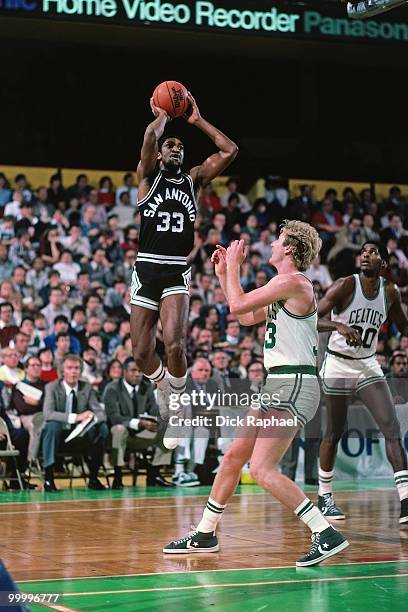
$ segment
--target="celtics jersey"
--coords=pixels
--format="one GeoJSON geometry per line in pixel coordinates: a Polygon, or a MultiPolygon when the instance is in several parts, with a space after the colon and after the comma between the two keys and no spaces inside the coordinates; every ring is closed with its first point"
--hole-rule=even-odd
{"type": "Polygon", "coordinates": [[[347,344],[345,337],[336,332],[332,332],[329,342],[327,352],[335,355],[344,356],[350,359],[364,359],[369,357],[375,355],[379,330],[382,324],[387,319],[387,303],[385,286],[386,282],[384,278],[380,278],[378,284],[378,288],[375,296],[371,297],[366,296],[363,289],[359,275],[355,273],[354,278],[354,291],[350,304],[341,312],[332,311],[332,320],[343,323],[356,329],[360,334],[363,344],[359,347],[352,347],[347,344]]]}
{"type": "Polygon", "coordinates": [[[285,366],[297,367],[306,366],[316,369],[317,365],[317,347],[318,343],[317,320],[317,308],[307,316],[300,316],[293,314],[286,309],[283,302],[276,302],[268,306],[265,335],[264,352],[264,365],[266,369],[285,366]]]}
{"type": "Polygon", "coordinates": [[[164,171],[159,171],[153,180],[149,191],[145,197],[137,202],[141,215],[140,244],[137,261],[157,264],[176,265],[185,265],[187,257],[193,248],[194,244],[194,227],[197,211],[193,182],[189,174],[183,173],[178,176],[172,176],[164,171]]]}

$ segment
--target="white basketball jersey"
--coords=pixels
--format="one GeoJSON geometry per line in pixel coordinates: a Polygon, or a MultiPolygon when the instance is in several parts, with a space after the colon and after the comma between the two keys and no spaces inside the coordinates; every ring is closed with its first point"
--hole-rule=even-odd
{"type": "Polygon", "coordinates": [[[360,334],[362,341],[362,345],[358,348],[349,346],[346,342],[345,337],[336,332],[332,332],[329,342],[327,352],[332,354],[343,355],[352,359],[363,359],[375,355],[379,330],[382,324],[387,319],[387,303],[385,287],[386,282],[384,278],[380,278],[377,292],[375,296],[369,297],[364,294],[359,275],[355,273],[354,278],[354,292],[350,304],[341,312],[332,311],[332,320],[343,323],[356,329],[360,334]]]}
{"type": "Polygon", "coordinates": [[[285,366],[309,366],[313,368],[317,368],[317,347],[318,343],[317,320],[317,308],[307,316],[294,315],[287,310],[282,302],[277,302],[268,306],[265,335],[264,352],[264,365],[266,369],[285,366]]]}

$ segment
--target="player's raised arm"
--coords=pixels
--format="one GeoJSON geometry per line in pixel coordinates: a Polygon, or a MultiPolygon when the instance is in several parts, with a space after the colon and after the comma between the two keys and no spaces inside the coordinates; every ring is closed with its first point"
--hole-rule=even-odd
{"type": "Polygon", "coordinates": [[[198,187],[205,186],[216,177],[220,175],[232,162],[235,158],[238,152],[238,147],[235,143],[219,130],[202,117],[196,102],[190,92],[188,95],[191,106],[191,113],[186,118],[189,123],[196,126],[210,138],[219,150],[219,152],[210,156],[199,166],[192,168],[190,172],[194,183],[198,187]]]}
{"type": "Polygon", "coordinates": [[[163,134],[166,124],[169,120],[169,117],[163,109],[156,107],[152,98],[150,99],[150,105],[155,118],[147,127],[145,131],[140,160],[137,170],[137,174],[139,182],[148,176],[151,175],[155,168],[157,163],[158,147],[158,140],[163,134]]]}
{"type": "Polygon", "coordinates": [[[352,346],[361,346],[361,337],[357,330],[340,322],[333,321],[328,318],[323,318],[331,313],[334,308],[338,308],[342,309],[346,304],[347,296],[353,294],[353,277],[340,278],[332,284],[318,304],[318,320],[317,327],[319,332],[327,332],[336,331],[345,337],[348,343],[352,346]]]}
{"type": "MultiPolygon", "coordinates": [[[[217,249],[213,254],[211,260],[215,265],[215,272],[228,303],[229,303],[227,284],[226,250],[223,246],[217,245],[217,249]]],[[[259,308],[245,314],[241,314],[237,315],[239,323],[245,326],[251,326],[263,321],[266,319],[267,308],[259,308]]]]}

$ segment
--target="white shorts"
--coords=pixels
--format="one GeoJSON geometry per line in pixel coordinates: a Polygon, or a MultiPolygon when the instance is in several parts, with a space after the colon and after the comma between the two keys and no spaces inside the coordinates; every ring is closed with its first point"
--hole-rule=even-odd
{"type": "Polygon", "coordinates": [[[326,353],[326,355],[320,373],[322,384],[322,389],[326,395],[348,395],[352,393],[357,392],[374,383],[381,381],[385,381],[385,376],[374,355],[365,359],[349,359],[343,358],[326,353]]]}

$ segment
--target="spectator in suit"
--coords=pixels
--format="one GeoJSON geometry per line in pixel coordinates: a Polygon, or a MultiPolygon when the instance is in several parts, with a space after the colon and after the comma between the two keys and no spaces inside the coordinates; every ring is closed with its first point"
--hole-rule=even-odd
{"type": "Polygon", "coordinates": [[[17,333],[18,333],[19,329],[14,323],[13,318],[14,312],[14,308],[11,302],[6,301],[0,304],[0,346],[3,348],[9,346],[10,341],[14,338],[17,333]]]}
{"type": "Polygon", "coordinates": [[[147,486],[173,486],[160,475],[160,467],[171,463],[171,454],[162,444],[164,430],[160,429],[158,422],[146,417],[158,417],[159,415],[151,383],[143,378],[143,373],[139,370],[132,356],[122,363],[123,376],[118,380],[112,382],[107,385],[104,394],[105,408],[112,435],[112,441],[111,462],[114,467],[115,473],[112,489],[123,489],[122,476],[122,468],[125,463],[125,452],[143,450],[153,446],[155,450],[153,461],[147,465],[147,486]]]}
{"type": "Polygon", "coordinates": [[[41,391],[42,395],[39,399],[35,399],[28,395],[24,395],[15,385],[12,390],[9,409],[15,412],[18,416],[24,429],[28,431],[30,438],[28,453],[29,460],[33,459],[37,457],[39,446],[39,436],[40,432],[35,430],[33,424],[33,417],[37,412],[42,412],[43,404],[43,394],[45,383],[40,380],[41,366],[40,359],[36,356],[30,356],[26,362],[25,367],[25,375],[22,382],[41,391]]]}
{"type": "Polygon", "coordinates": [[[104,486],[98,479],[98,472],[103,460],[103,455],[108,432],[105,412],[97,401],[95,394],[90,384],[80,380],[82,365],[82,361],[78,355],[68,353],[61,362],[61,379],[46,385],[43,408],[45,423],[43,434],[43,452],[45,472],[45,479],[44,490],[50,492],[57,491],[54,481],[54,465],[56,461],[56,454],[61,446],[65,451],[69,452],[69,448],[80,446],[84,453],[89,458],[90,476],[88,488],[95,490],[105,490],[104,486]],[[79,437],[64,446],[64,441],[73,426],[78,424],[90,417],[94,417],[98,420],[83,437],[79,437]]]}
{"type": "MultiPolygon", "coordinates": [[[[195,470],[197,465],[203,466],[210,437],[210,430],[205,426],[185,426],[181,425],[177,428],[179,432],[177,436],[181,441],[175,452],[175,473],[172,481],[178,486],[192,487],[200,484],[195,470]]],[[[215,380],[211,378],[211,366],[209,361],[203,358],[199,358],[194,361],[190,374],[187,378],[185,395],[190,395],[191,402],[190,406],[185,407],[184,416],[188,418],[200,416],[209,416],[209,409],[210,405],[207,398],[207,394],[211,396],[217,393],[219,388],[215,380]],[[193,402],[194,397],[198,400],[193,402]],[[196,394],[192,395],[194,390],[196,394]]]]}

